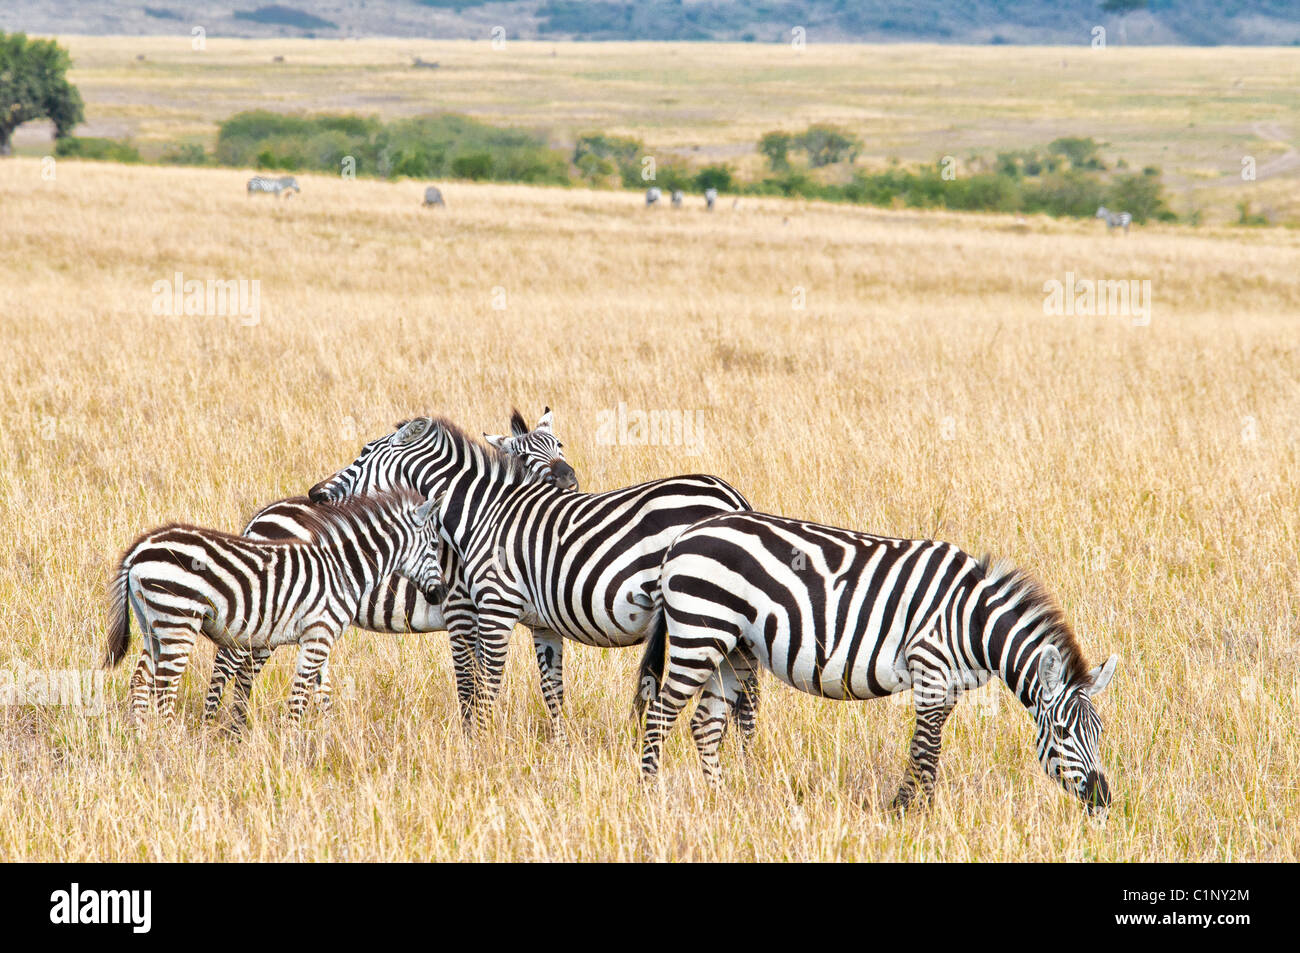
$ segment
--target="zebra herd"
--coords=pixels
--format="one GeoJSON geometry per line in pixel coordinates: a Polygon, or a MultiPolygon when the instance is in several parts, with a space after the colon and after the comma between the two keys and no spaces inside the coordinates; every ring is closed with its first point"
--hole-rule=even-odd
{"type": "Polygon", "coordinates": [[[323,709],[331,703],[328,661],[333,642],[349,624],[379,632],[448,631],[460,715],[468,733],[485,729],[499,694],[510,634],[519,622],[531,628],[543,699],[557,738],[564,738],[563,641],[601,647],[643,646],[633,707],[645,719],[641,776],[656,776],[663,739],[688,701],[700,698],[689,724],[707,780],[719,783],[719,744],[732,720],[744,745],[756,734],[760,668],[801,691],[833,699],[872,699],[912,689],[917,713],[908,769],[892,806],[902,810],[933,791],[943,727],[961,693],[999,677],[1025,706],[1034,724],[1043,770],[1094,812],[1105,811],[1111,797],[1099,760],[1100,721],[1092,699],[1111,679],[1118,657],[1091,669],[1062,613],[1036,583],[1006,563],[980,562],[948,543],[876,536],[756,512],[740,492],[718,477],[698,474],[669,477],[606,492],[581,492],[548,410],[533,429],[514,411],[510,435],[479,442],[442,417],[415,417],[365,445],[355,460],[298,497],[273,503],[255,514],[240,536],[175,524],[145,534],[124,553],[113,586],[113,612],[106,664],[116,664],[127,652],[132,614],[145,640],[129,693],[137,719],[154,707],[174,721],[177,684],[200,632],[219,646],[204,717],[215,720],[224,685],[234,679],[233,726],[243,728],[253,679],[278,645],[299,646],[289,714],[298,722],[312,694],[323,709]]]}
{"type": "MultiPolygon", "coordinates": [[[[646,190],[645,197],[645,203],[647,208],[654,206],[661,200],[663,193],[659,187],[651,187],[646,190]]],[[[678,209],[683,208],[685,196],[682,189],[673,189],[670,198],[671,206],[678,209]]],[[[713,211],[718,195],[716,188],[708,188],[704,192],[707,211],[713,211]]]]}

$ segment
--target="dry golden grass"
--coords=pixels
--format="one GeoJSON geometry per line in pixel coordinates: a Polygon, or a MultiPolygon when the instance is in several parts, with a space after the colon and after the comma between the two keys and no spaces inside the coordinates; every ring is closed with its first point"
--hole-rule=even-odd
{"type": "Polygon", "coordinates": [[[445,637],[346,634],[334,659],[339,703],[300,737],[285,719],[291,651],[278,655],[256,688],[253,731],[238,745],[197,723],[212,650],[203,647],[185,680],[182,730],[137,737],[125,724],[126,666],[110,674],[102,717],[59,706],[0,705],[0,855],[8,859],[596,859],[1295,860],[1300,858],[1297,607],[1300,237],[1286,232],[1146,228],[1111,239],[1099,223],[1067,223],[750,202],[735,210],[644,211],[635,195],[452,185],[446,211],[422,212],[419,186],[301,176],[301,197],[245,199],[242,174],[60,162],[53,182],[31,158],[0,162],[0,670],[92,668],[106,641],[105,582],[118,552],[138,531],[173,518],[235,530],[257,504],[303,490],[401,417],[425,410],[498,431],[512,402],[534,417],[547,402],[584,487],[600,490],[677,472],[710,471],[733,481],[759,508],[902,536],[935,536],[1014,558],[1057,594],[1094,660],[1117,650],[1122,666],[1100,704],[1115,804],[1106,826],[1091,824],[1035,763],[1030,721],[1000,683],[961,705],[949,725],[934,808],[897,822],[883,812],[903,770],[911,714],[906,699],[852,705],[809,699],[767,678],[758,744],[744,759],[728,740],[723,791],[706,792],[683,724],[669,740],[661,791],[637,786],[637,744],[626,716],[638,652],[567,647],[569,750],[550,744],[526,637],[517,634],[497,726],[475,742],[461,737],[445,637]],[[1042,285],[1065,274],[1152,280],[1153,320],[1044,316],[1042,285]],[[152,284],[180,270],[188,277],[261,280],[262,321],[151,315],[152,284]],[[701,448],[598,446],[597,413],[618,406],[703,411],[701,448]]]}

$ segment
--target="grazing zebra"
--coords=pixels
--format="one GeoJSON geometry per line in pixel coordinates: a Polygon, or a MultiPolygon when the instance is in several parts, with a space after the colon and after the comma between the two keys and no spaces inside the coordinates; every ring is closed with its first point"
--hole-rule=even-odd
{"type": "Polygon", "coordinates": [[[430,186],[425,189],[423,207],[438,206],[445,207],[445,203],[442,194],[438,188],[434,186],[430,186]]]}
{"type": "MultiPolygon", "coordinates": [[[[131,679],[131,705],[138,719],[154,701],[166,721],[174,723],[177,688],[200,632],[219,644],[252,653],[254,663],[249,681],[278,645],[293,643],[300,647],[289,707],[294,722],[301,721],[309,687],[327,660],[333,642],[353,620],[365,599],[393,573],[402,573],[421,589],[429,601],[439,603],[447,595],[438,555],[437,519],[430,519],[434,504],[407,490],[361,497],[299,516],[310,525],[310,539],[259,540],[186,525],[170,525],[145,533],[123,554],[113,586],[113,614],[105,666],[114,666],[127,653],[131,614],[135,615],[145,643],[145,673],[131,679]]],[[[246,722],[248,695],[242,691],[236,701],[236,724],[246,722]]]]}
{"type": "Polygon", "coordinates": [[[657,187],[651,187],[647,189],[645,196],[645,202],[647,207],[651,206],[658,202],[662,196],[661,190],[657,187]]]}
{"type": "Polygon", "coordinates": [[[668,650],[666,670],[648,718],[642,757],[643,777],[657,774],[663,738],[688,700],[704,690],[690,725],[708,781],[719,782],[718,747],[725,729],[725,702],[761,663],[784,682],[811,694],[842,700],[871,699],[913,689],[917,714],[909,770],[892,804],[895,809],[907,808],[919,791],[927,796],[933,791],[943,727],[961,691],[1000,677],[1028,710],[1036,726],[1038,755],[1047,774],[1095,810],[1105,809],[1111,796],[1097,756],[1101,723],[1091,699],[1110,682],[1118,656],[1090,671],[1074,635],[1057,607],[1039,586],[1007,563],[978,562],[951,544],[927,540],[891,539],[749,511],[702,520],[681,534],[668,550],[661,572],[661,604],[647,653],[668,650]]]}
{"type": "Polygon", "coordinates": [[[247,193],[250,197],[256,192],[269,193],[279,196],[290,189],[297,194],[301,192],[295,177],[289,176],[274,178],[259,176],[254,176],[247,181],[247,193]]]}
{"type": "MultiPolygon", "coordinates": [[[[661,560],[670,543],[685,527],[716,513],[751,509],[744,496],[719,478],[705,475],[679,476],[603,493],[563,492],[530,474],[512,458],[472,441],[447,421],[435,421],[417,439],[401,444],[375,444],[352,464],[311,489],[312,499],[333,499],[368,490],[401,487],[441,494],[442,533],[459,565],[443,610],[455,646],[475,646],[480,679],[467,681],[463,701],[485,722],[499,690],[511,629],[518,621],[533,628],[545,699],[556,733],[562,735],[562,637],[602,648],[641,644],[649,631],[661,560]],[[458,472],[439,487],[427,459],[447,456],[458,461],[458,472]]],[[[738,722],[746,732],[752,729],[752,701],[733,696],[738,722]]],[[[657,685],[659,666],[653,658],[642,661],[643,677],[657,685]]]]}
{"type": "Polygon", "coordinates": [[[1127,235],[1132,219],[1131,213],[1126,212],[1113,212],[1102,205],[1097,211],[1095,217],[1105,221],[1109,232],[1117,228],[1122,228],[1127,235]]]}
{"type": "Polygon", "coordinates": [[[672,190],[671,199],[671,205],[675,208],[683,208],[684,192],[679,189],[672,190]]]}
{"type": "MultiPolygon", "coordinates": [[[[418,587],[399,574],[395,574],[370,591],[352,624],[372,631],[395,633],[442,631],[446,629],[441,604],[428,601],[418,587]]],[[[511,436],[483,435],[492,446],[519,459],[528,471],[564,489],[578,489],[576,474],[564,459],[562,445],[553,433],[553,414],[548,406],[532,431],[517,408],[511,411],[511,436]]],[[[240,535],[258,539],[309,539],[317,518],[316,510],[333,504],[312,502],[306,497],[296,497],[269,504],[253,516],[240,535]]],[[[237,691],[246,696],[253,663],[259,671],[266,659],[252,660],[252,653],[235,647],[222,647],[217,651],[205,704],[205,719],[215,720],[226,683],[233,677],[238,677],[237,691]]],[[[315,700],[325,709],[332,703],[328,663],[321,667],[315,700]]],[[[451,557],[440,540],[440,562],[449,571],[451,557]]]]}
{"type": "Polygon", "coordinates": [[[708,212],[709,211],[713,211],[718,195],[716,188],[710,188],[705,191],[704,195],[708,212]]]}

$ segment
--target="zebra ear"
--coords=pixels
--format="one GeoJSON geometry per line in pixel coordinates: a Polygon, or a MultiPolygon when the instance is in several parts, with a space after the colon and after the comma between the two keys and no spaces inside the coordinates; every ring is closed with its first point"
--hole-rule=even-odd
{"type": "Polygon", "coordinates": [[[1089,674],[1089,682],[1086,691],[1090,697],[1094,697],[1102,691],[1109,683],[1117,666],[1119,658],[1118,654],[1112,654],[1106,662],[1092,670],[1089,674]]]}
{"type": "Polygon", "coordinates": [[[529,431],[525,419],[517,408],[512,408],[512,412],[510,420],[511,431],[513,436],[518,437],[526,435],[529,431]]]}
{"type": "Polygon", "coordinates": [[[411,443],[420,437],[429,429],[431,422],[428,418],[419,417],[411,420],[401,426],[393,436],[392,441],[395,445],[403,445],[411,443]]]}
{"type": "Polygon", "coordinates": [[[1056,646],[1048,644],[1041,652],[1039,663],[1039,679],[1042,698],[1049,699],[1057,695],[1062,689],[1063,660],[1059,651],[1056,646]]]}
{"type": "Polygon", "coordinates": [[[423,527],[428,521],[433,514],[437,511],[441,504],[444,494],[439,494],[438,496],[429,498],[416,509],[414,516],[414,522],[417,527],[423,527]]]}
{"type": "Polygon", "coordinates": [[[504,453],[508,453],[508,443],[512,438],[500,435],[491,435],[484,433],[483,435],[486,442],[495,449],[504,453]]]}
{"type": "Polygon", "coordinates": [[[553,417],[551,409],[546,407],[543,414],[534,430],[549,434],[553,433],[552,427],[553,417]]]}

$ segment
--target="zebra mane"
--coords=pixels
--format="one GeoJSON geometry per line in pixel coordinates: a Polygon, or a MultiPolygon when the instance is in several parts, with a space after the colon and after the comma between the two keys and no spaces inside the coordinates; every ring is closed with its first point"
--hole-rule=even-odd
{"type": "Polygon", "coordinates": [[[298,517],[305,529],[309,531],[313,542],[319,543],[328,540],[327,532],[332,528],[344,525],[349,518],[394,510],[406,503],[422,503],[425,497],[406,487],[390,491],[383,491],[352,496],[320,503],[302,511],[298,517]]]}
{"type": "MultiPolygon", "coordinates": [[[[505,476],[507,485],[514,485],[532,482],[542,482],[542,478],[531,473],[521,457],[501,451],[470,435],[458,425],[443,416],[431,416],[412,418],[399,422],[396,427],[396,431],[417,419],[430,420],[432,430],[439,431],[451,442],[455,444],[467,455],[475,453],[486,461],[505,476]]],[[[529,429],[525,423],[525,430],[529,429]]]]}
{"type": "Polygon", "coordinates": [[[1037,623],[1035,627],[1043,632],[1046,642],[1055,646],[1062,655],[1066,684],[1079,684],[1087,681],[1090,669],[1076,636],[1057,603],[1038,581],[1005,558],[994,561],[990,553],[978,562],[986,582],[995,587],[1009,581],[1014,585],[1006,597],[1005,606],[1019,610],[1021,617],[1037,623]]]}

